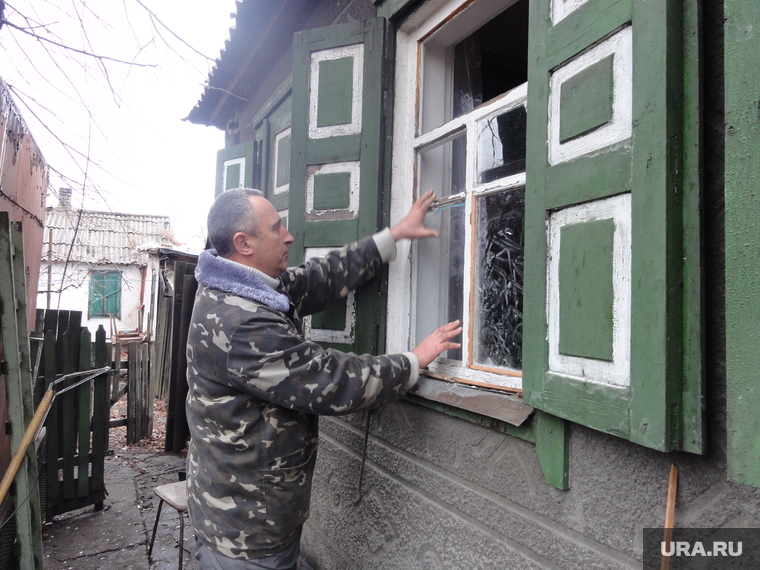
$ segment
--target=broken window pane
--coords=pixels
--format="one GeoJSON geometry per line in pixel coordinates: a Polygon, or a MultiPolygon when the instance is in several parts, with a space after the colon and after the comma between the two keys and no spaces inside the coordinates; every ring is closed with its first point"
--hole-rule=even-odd
{"type": "Polygon", "coordinates": [[[478,199],[476,313],[475,318],[474,358],[478,364],[521,370],[522,360],[523,283],[525,191],[524,187],[485,196],[478,199]]]}
{"type": "MultiPolygon", "coordinates": [[[[465,246],[464,202],[463,200],[429,213],[425,219],[425,226],[439,230],[440,239],[418,240],[417,245],[416,321],[415,338],[417,344],[434,330],[447,322],[463,318],[464,287],[463,274],[465,246]]],[[[438,198],[444,198],[464,191],[466,158],[465,135],[463,134],[437,147],[422,150],[419,154],[420,187],[425,191],[430,188],[435,188],[438,198]]],[[[447,359],[462,360],[461,348],[443,354],[447,359]]]]}
{"type": "Polygon", "coordinates": [[[478,140],[478,171],[479,183],[485,183],[525,171],[526,141],[526,108],[521,106],[517,108],[482,122],[480,126],[478,140]]]}

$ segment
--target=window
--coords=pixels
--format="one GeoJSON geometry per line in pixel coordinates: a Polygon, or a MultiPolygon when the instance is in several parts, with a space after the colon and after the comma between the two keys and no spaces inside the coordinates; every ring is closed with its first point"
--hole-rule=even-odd
{"type": "Polygon", "coordinates": [[[114,316],[115,318],[120,319],[122,277],[120,272],[116,271],[92,271],[90,279],[89,302],[89,318],[114,316]]]}
{"type": "MultiPolygon", "coordinates": [[[[426,224],[440,231],[441,239],[418,241],[413,247],[410,273],[412,298],[406,300],[411,316],[409,345],[414,346],[441,324],[460,318],[464,327],[461,349],[449,351],[431,365],[429,370],[464,381],[516,389],[521,388],[522,350],[522,320],[526,133],[528,0],[476,3],[452,18],[442,13],[408,34],[400,34],[399,57],[409,57],[420,76],[420,95],[408,90],[397,93],[395,155],[414,184],[397,183],[393,191],[416,197],[433,187],[440,199],[426,218],[426,224]],[[417,124],[398,137],[400,117],[417,116],[417,124]]],[[[398,78],[397,85],[417,85],[416,81],[398,78]]]]}

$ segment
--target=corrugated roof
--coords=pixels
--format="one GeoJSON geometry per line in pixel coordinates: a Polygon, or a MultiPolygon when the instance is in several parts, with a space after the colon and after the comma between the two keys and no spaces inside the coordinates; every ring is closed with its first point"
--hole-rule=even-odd
{"type": "Polygon", "coordinates": [[[148,253],[144,250],[149,247],[173,247],[170,218],[166,216],[130,214],[81,210],[60,205],[46,210],[44,243],[42,255],[44,260],[48,260],[52,232],[52,262],[59,262],[67,260],[92,264],[103,264],[146,265],[148,261],[148,253]]]}

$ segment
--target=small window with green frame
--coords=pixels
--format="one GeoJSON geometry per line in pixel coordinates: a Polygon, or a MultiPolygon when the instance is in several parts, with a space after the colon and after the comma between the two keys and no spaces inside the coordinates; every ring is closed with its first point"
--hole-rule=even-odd
{"type": "Polygon", "coordinates": [[[113,316],[120,320],[121,300],[122,276],[119,271],[92,271],[90,279],[89,298],[89,318],[113,316]]]}

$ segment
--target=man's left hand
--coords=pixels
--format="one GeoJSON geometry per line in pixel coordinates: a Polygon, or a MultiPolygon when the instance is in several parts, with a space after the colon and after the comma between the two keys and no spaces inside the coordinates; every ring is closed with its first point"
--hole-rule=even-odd
{"type": "Polygon", "coordinates": [[[395,240],[404,239],[416,239],[430,237],[439,237],[438,231],[424,227],[424,218],[430,206],[436,197],[434,190],[429,190],[414,203],[406,216],[397,224],[389,229],[395,240]]]}

